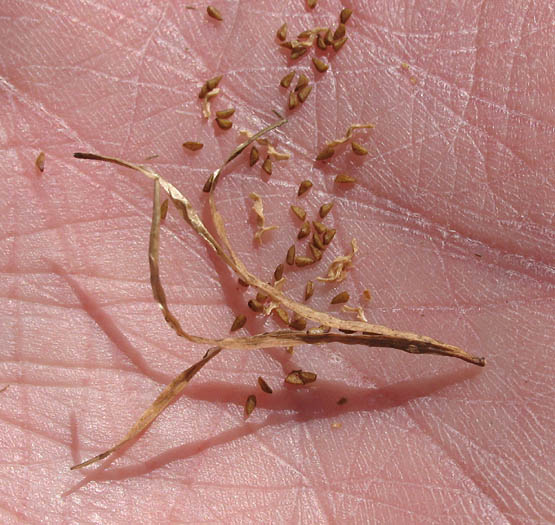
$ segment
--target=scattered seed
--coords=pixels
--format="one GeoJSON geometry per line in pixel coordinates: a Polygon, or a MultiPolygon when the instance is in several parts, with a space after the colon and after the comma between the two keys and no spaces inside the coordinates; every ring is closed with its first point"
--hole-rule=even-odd
{"type": "Polygon", "coordinates": [[[294,77],[296,72],[293,70],[285,75],[280,81],[280,85],[285,88],[289,88],[290,85],[294,77]]]}
{"type": "Polygon", "coordinates": [[[305,74],[301,74],[299,78],[295,87],[295,91],[298,91],[303,88],[309,84],[309,80],[307,76],[305,74]]]}
{"type": "Polygon", "coordinates": [[[305,288],[305,292],[304,297],[305,301],[311,298],[313,294],[314,290],[313,286],[313,282],[309,280],[306,284],[305,288]]]}
{"type": "Polygon", "coordinates": [[[300,58],[302,56],[306,53],[308,49],[306,47],[302,46],[302,47],[293,48],[292,51],[291,55],[291,59],[295,60],[296,59],[300,58]]]}
{"type": "Polygon", "coordinates": [[[331,304],[339,304],[348,302],[350,297],[348,292],[345,291],[338,294],[331,300],[331,304]]]}
{"type": "Polygon", "coordinates": [[[298,267],[302,267],[307,266],[314,263],[313,259],[309,257],[300,256],[295,258],[295,263],[298,267]]]}
{"type": "Polygon", "coordinates": [[[258,377],[258,383],[262,391],[268,394],[272,394],[273,392],[272,388],[268,385],[268,384],[262,377],[258,377]]]}
{"type": "Polygon", "coordinates": [[[277,38],[281,41],[285,41],[287,34],[287,23],[284,23],[278,30],[276,36],[277,34],[277,38]]]}
{"type": "Polygon", "coordinates": [[[257,313],[259,313],[263,311],[263,305],[259,302],[254,299],[252,299],[248,301],[248,307],[253,311],[257,313]]]}
{"type": "Polygon", "coordinates": [[[302,239],[306,237],[310,234],[310,224],[307,220],[307,222],[304,222],[299,231],[297,235],[297,239],[302,239]]]}
{"type": "Polygon", "coordinates": [[[165,199],[162,203],[160,207],[160,217],[162,221],[165,220],[168,212],[169,200],[167,199],[165,199]]]}
{"type": "Polygon", "coordinates": [[[343,397],[341,397],[337,402],[338,405],[343,405],[347,403],[348,402],[347,398],[343,397]]]}
{"type": "Polygon", "coordinates": [[[290,384],[303,385],[307,384],[312,383],[316,380],[317,374],[311,372],[307,372],[300,370],[294,370],[285,378],[285,382],[290,384]]]}
{"type": "Polygon", "coordinates": [[[272,162],[269,156],[267,156],[263,163],[262,168],[268,175],[271,175],[272,173],[272,162]]]}
{"type": "Polygon", "coordinates": [[[256,164],[259,159],[259,152],[257,148],[253,145],[250,152],[249,160],[249,164],[251,167],[256,164]]]}
{"type": "Polygon", "coordinates": [[[346,30],[344,23],[340,23],[335,31],[333,35],[333,41],[337,41],[341,39],[345,36],[346,30]]]}
{"type": "Polygon", "coordinates": [[[352,14],[352,10],[349,8],[345,8],[341,11],[340,15],[340,19],[341,23],[345,24],[348,20],[352,14]]]}
{"type": "Polygon", "coordinates": [[[292,91],[289,95],[288,104],[288,108],[291,110],[298,106],[299,102],[299,98],[296,92],[292,91]]]}
{"type": "Polygon", "coordinates": [[[245,404],[245,413],[248,418],[254,410],[256,406],[256,396],[252,394],[248,396],[248,397],[245,404]]]}
{"type": "Polygon", "coordinates": [[[274,277],[275,281],[279,281],[282,277],[283,275],[284,267],[283,263],[280,263],[276,268],[274,272],[274,277]]]}
{"type": "Polygon", "coordinates": [[[286,351],[290,354],[292,355],[294,352],[294,347],[292,346],[290,346],[286,348],[286,351]]]}
{"type": "Polygon", "coordinates": [[[349,37],[345,36],[340,39],[334,42],[333,45],[334,51],[337,52],[341,49],[349,37]]]}
{"type": "Polygon", "coordinates": [[[326,33],[324,37],[324,41],[327,46],[333,45],[333,33],[330,27],[326,33]]]}
{"type": "Polygon", "coordinates": [[[307,2],[308,8],[312,9],[316,6],[317,2],[317,0],[307,0],[307,2]]]}
{"type": "Polygon", "coordinates": [[[301,40],[306,39],[312,35],[312,30],[305,30],[298,34],[297,39],[297,40],[301,40]]]}
{"type": "Polygon", "coordinates": [[[317,261],[321,260],[322,256],[322,252],[319,248],[312,244],[309,245],[309,246],[313,255],[314,259],[317,261]]]}
{"type": "Polygon", "coordinates": [[[45,163],[45,153],[41,151],[36,158],[35,163],[36,168],[42,173],[44,171],[45,163]]]}
{"type": "Polygon", "coordinates": [[[201,88],[201,89],[198,96],[201,100],[202,99],[205,97],[209,90],[207,86],[207,83],[205,83],[201,88]]]}
{"type": "Polygon", "coordinates": [[[371,299],[371,292],[367,289],[365,289],[362,294],[363,298],[368,301],[372,300],[371,299]]]}
{"type": "Polygon", "coordinates": [[[351,142],[352,151],[357,155],[363,156],[368,154],[368,150],[361,145],[355,142],[351,142]]]}
{"type": "Polygon", "coordinates": [[[323,244],[323,240],[317,232],[316,231],[313,235],[312,241],[312,245],[318,249],[322,251],[325,249],[325,245],[323,244]]]}
{"type": "Polygon", "coordinates": [[[328,64],[316,57],[313,57],[312,60],[314,65],[318,71],[322,73],[328,70],[329,66],[328,64]]]}
{"type": "Polygon", "coordinates": [[[353,183],[357,181],[354,177],[344,174],[340,174],[335,177],[335,182],[338,183],[353,183]]]}
{"type": "Polygon", "coordinates": [[[231,128],[233,124],[231,120],[223,118],[217,118],[215,119],[219,127],[224,130],[227,130],[231,128]]]}
{"type": "Polygon", "coordinates": [[[334,155],[335,149],[329,146],[326,146],[318,155],[316,158],[317,161],[321,161],[326,160],[330,158],[334,155]]]}
{"type": "Polygon", "coordinates": [[[307,322],[305,318],[296,316],[290,321],[289,326],[292,328],[296,330],[305,330],[307,322]]]}
{"type": "Polygon", "coordinates": [[[273,310],[283,322],[283,323],[288,324],[289,324],[289,317],[287,313],[283,308],[279,307],[273,310]]]}
{"type": "Polygon", "coordinates": [[[320,234],[324,234],[327,229],[325,225],[322,223],[317,221],[313,221],[313,223],[312,223],[315,230],[316,231],[320,234]]]}
{"type": "Polygon", "coordinates": [[[239,314],[235,319],[230,330],[232,332],[236,331],[243,327],[245,325],[246,321],[246,316],[243,314],[239,314]]]}
{"type": "Polygon", "coordinates": [[[293,49],[293,43],[290,41],[286,41],[281,43],[280,42],[279,46],[288,49],[293,49]]]}
{"type": "Polygon", "coordinates": [[[191,141],[187,141],[182,144],[183,148],[184,148],[191,151],[197,151],[203,148],[203,144],[198,142],[191,141]]]}
{"type": "Polygon", "coordinates": [[[304,221],[306,217],[306,211],[302,208],[298,206],[294,205],[291,205],[291,209],[296,216],[302,221],[304,221]]]}
{"type": "Polygon", "coordinates": [[[302,195],[310,189],[313,185],[311,181],[309,180],[303,180],[299,186],[298,192],[298,196],[300,196],[302,195]]]}
{"type": "Polygon", "coordinates": [[[219,21],[223,21],[223,18],[219,10],[212,6],[208,6],[207,9],[207,14],[211,17],[219,21]]]}
{"type": "Polygon", "coordinates": [[[262,292],[258,292],[256,298],[257,301],[261,303],[264,303],[268,298],[268,296],[262,292]]]}
{"type": "Polygon", "coordinates": [[[319,210],[319,216],[324,219],[333,207],[334,203],[332,202],[328,203],[326,203],[321,206],[319,210]]]}
{"type": "Polygon", "coordinates": [[[331,428],[334,429],[338,429],[342,427],[342,423],[339,422],[335,422],[331,424],[331,428]]]}
{"type": "Polygon", "coordinates": [[[299,90],[298,95],[299,101],[303,104],[308,97],[312,89],[312,86],[308,85],[299,90]]]}
{"type": "Polygon", "coordinates": [[[235,108],[228,108],[228,109],[217,111],[216,112],[216,116],[220,118],[226,119],[230,117],[234,114],[235,110],[235,108]]]}
{"type": "Polygon", "coordinates": [[[287,252],[286,261],[288,265],[293,265],[295,261],[295,245],[292,245],[288,250],[287,252]]]}
{"type": "Polygon", "coordinates": [[[244,287],[249,287],[249,284],[242,279],[240,278],[238,278],[238,284],[244,287]]]}
{"type": "Polygon", "coordinates": [[[324,245],[329,245],[336,233],[336,230],[334,229],[327,229],[323,236],[323,241],[324,245]]]}
{"type": "Polygon", "coordinates": [[[319,34],[316,42],[318,48],[322,50],[326,50],[327,48],[327,46],[325,42],[323,37],[319,34]]]}
{"type": "Polygon", "coordinates": [[[211,78],[206,83],[206,84],[208,91],[211,91],[218,87],[219,83],[223,77],[222,75],[211,78]]]}

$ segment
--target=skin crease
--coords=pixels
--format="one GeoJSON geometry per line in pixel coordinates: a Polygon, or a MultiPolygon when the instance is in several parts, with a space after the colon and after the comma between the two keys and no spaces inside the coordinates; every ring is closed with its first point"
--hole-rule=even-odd
{"type": "MultiPolygon", "coordinates": [[[[321,75],[311,65],[312,50],[293,65],[316,85],[305,104],[286,113],[287,94],[278,81],[293,66],[275,43],[275,30],[287,20],[292,36],[309,27],[336,24],[340,2],[323,0],[310,12],[300,0],[281,2],[214,1],[225,22],[208,19],[203,4],[190,11],[180,2],[45,1],[33,3],[13,0],[0,7],[1,200],[0,287],[1,385],[11,385],[0,396],[0,522],[31,523],[543,523],[554,521],[553,366],[555,259],[553,150],[554,114],[552,29],[555,15],[547,2],[391,2],[353,2],[347,42],[338,53],[317,51],[331,67],[321,75]],[[181,189],[208,219],[202,183],[238,143],[239,128],[255,131],[273,121],[272,108],[285,112],[290,122],[270,137],[279,149],[291,152],[290,161],[274,163],[271,179],[241,156],[223,177],[215,195],[238,253],[251,271],[269,280],[301,224],[288,208],[292,202],[304,207],[312,219],[323,202],[336,202],[325,222],[338,232],[322,262],[314,268],[285,270],[287,294],[300,300],[307,279],[323,275],[333,257],[347,252],[353,236],[361,245],[354,268],[338,286],[318,284],[310,305],[346,316],[329,299],[346,289],[356,306],[365,287],[373,294],[365,309],[369,321],[438,338],[488,358],[484,369],[442,357],[409,355],[396,350],[338,346],[300,347],[290,356],[283,348],[245,352],[227,350],[218,355],[138,441],[99,466],[72,472],[69,467],[114,445],[171,378],[200,358],[206,349],[180,341],[164,323],[149,289],[147,247],[153,184],[126,169],[72,158],[73,151],[93,151],[139,161],[156,153],[151,165],[181,189]],[[312,161],[326,141],[341,136],[352,122],[373,122],[376,129],[355,135],[369,155],[355,158],[347,148],[325,165],[312,161]],[[197,94],[203,80],[224,73],[214,109],[236,108],[230,132],[202,119],[197,94]],[[252,240],[256,228],[249,192],[263,196],[267,225],[280,225],[259,248],[252,240]],[[303,389],[282,383],[286,374],[297,368],[317,372],[317,382],[303,389]],[[350,189],[337,189],[332,180],[340,171],[356,176],[360,183],[350,189]],[[258,407],[245,422],[243,404],[249,394],[257,394],[258,407]],[[315,185],[304,197],[296,198],[297,184],[308,177],[315,185]],[[185,139],[205,143],[197,153],[182,151],[185,139]],[[44,173],[38,174],[33,162],[41,149],[46,153],[44,173]],[[257,377],[262,375],[275,391],[271,396],[259,391],[257,377]]],[[[190,332],[223,337],[238,313],[249,314],[244,334],[276,329],[277,322],[250,315],[245,303],[252,297],[169,207],[161,243],[161,267],[170,305],[190,332]]]]}

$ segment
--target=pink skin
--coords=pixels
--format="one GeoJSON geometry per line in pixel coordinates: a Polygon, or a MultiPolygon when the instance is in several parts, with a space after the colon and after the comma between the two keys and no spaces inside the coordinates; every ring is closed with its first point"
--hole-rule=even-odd
{"type": "MultiPolygon", "coordinates": [[[[326,222],[339,230],[324,260],[314,268],[286,271],[286,292],[299,300],[306,280],[324,273],[331,258],[347,251],[352,236],[361,244],[355,267],[340,286],[318,285],[310,305],[345,315],[328,300],[347,289],[356,305],[365,287],[373,293],[366,310],[369,321],[433,336],[489,359],[485,369],[442,357],[409,355],[395,350],[334,345],[298,348],[292,356],[283,349],[223,352],[200,373],[183,395],[130,447],[98,466],[73,472],[68,467],[103,451],[120,438],[170,379],[202,356],[206,348],[186,343],[170,332],[150,294],[146,248],[151,210],[152,182],[123,168],[72,159],[73,151],[94,151],[138,161],[157,153],[152,163],[208,216],[202,182],[238,142],[238,129],[257,130],[273,120],[271,109],[285,110],[286,92],[278,81],[292,65],[275,43],[275,30],[286,20],[293,35],[308,27],[336,23],[340,2],[324,0],[308,13],[302,1],[214,2],[224,15],[224,24],[207,18],[204,7],[187,11],[183,2],[145,1],[134,7],[126,2],[25,2],[3,2],[0,24],[1,184],[1,384],[11,386],[1,394],[0,522],[61,523],[249,522],[284,523],[541,523],[554,520],[553,374],[555,217],[552,13],[547,2],[442,2],[353,2],[354,15],[348,23],[349,41],[339,53],[317,51],[332,65],[326,74],[317,73],[309,60],[314,50],[293,65],[316,82],[311,96],[271,138],[293,157],[275,165],[270,180],[241,156],[223,178],[216,195],[236,250],[251,270],[267,280],[284,256],[300,223],[289,211],[290,202],[304,206],[312,219],[321,203],[334,199],[335,205],[326,222]],[[201,117],[197,93],[203,80],[225,73],[214,108],[236,107],[232,131],[221,131],[201,117]],[[374,122],[376,129],[356,134],[370,154],[360,159],[346,149],[325,165],[312,161],[326,140],[342,135],[352,122],[374,122]],[[251,241],[256,228],[248,192],[262,195],[269,225],[280,225],[259,248],[251,241]],[[297,367],[318,373],[317,383],[303,389],[283,385],[284,375],[297,367]],[[360,183],[351,189],[337,189],[332,178],[341,171],[355,175],[360,183]],[[246,422],[242,406],[250,393],[257,393],[258,407],[246,422]],[[205,142],[200,153],[183,152],[184,140],[205,142]],[[295,190],[306,177],[315,187],[299,200],[295,190]],[[46,151],[45,172],[39,175],[33,161],[40,150],[46,151]],[[259,374],[275,389],[271,397],[257,388],[259,374]]],[[[251,296],[179,218],[172,205],[162,233],[162,273],[170,303],[186,328],[197,334],[223,336],[251,296]]],[[[250,315],[243,335],[277,328],[276,322],[250,315]]]]}

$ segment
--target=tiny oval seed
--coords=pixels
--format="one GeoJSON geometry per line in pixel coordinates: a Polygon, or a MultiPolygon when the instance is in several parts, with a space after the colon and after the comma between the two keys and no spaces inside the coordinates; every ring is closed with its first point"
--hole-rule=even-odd
{"type": "Polygon", "coordinates": [[[209,92],[210,91],[211,91],[217,87],[218,87],[219,83],[223,77],[224,76],[221,75],[214,77],[206,81],[206,86],[209,92]]]}
{"type": "Polygon", "coordinates": [[[322,50],[326,50],[327,48],[327,46],[325,42],[323,37],[319,34],[317,38],[317,47],[322,50]]]}
{"type": "Polygon", "coordinates": [[[323,241],[324,245],[328,245],[332,240],[336,233],[336,230],[334,229],[327,229],[323,236],[323,241]]]}
{"type": "Polygon", "coordinates": [[[317,155],[316,159],[317,161],[321,161],[326,160],[330,158],[334,155],[334,148],[329,146],[327,146],[317,155]]]}
{"type": "Polygon", "coordinates": [[[317,261],[321,260],[322,256],[322,252],[319,248],[312,244],[309,245],[309,246],[315,260],[317,261]]]}
{"type": "Polygon", "coordinates": [[[274,277],[275,281],[279,281],[282,278],[284,269],[284,266],[281,262],[276,268],[274,272],[274,277]]]}
{"type": "Polygon", "coordinates": [[[256,164],[259,159],[259,152],[257,148],[253,145],[250,152],[249,160],[249,164],[251,167],[256,164]]]}
{"type": "Polygon", "coordinates": [[[230,330],[232,332],[236,331],[243,327],[246,323],[246,316],[243,314],[239,314],[235,319],[230,330]]]}
{"type": "Polygon", "coordinates": [[[295,262],[296,266],[301,267],[307,266],[313,264],[314,260],[313,259],[309,257],[300,256],[295,258],[295,262]]]}
{"type": "Polygon", "coordinates": [[[304,103],[312,90],[312,85],[308,85],[299,90],[298,94],[298,98],[301,103],[304,103]]]}
{"type": "Polygon", "coordinates": [[[331,300],[331,304],[339,304],[348,302],[350,296],[348,292],[345,291],[338,294],[331,300]]]}
{"type": "Polygon", "coordinates": [[[272,162],[269,156],[267,156],[263,163],[262,168],[268,175],[271,175],[272,173],[272,162]]]}
{"type": "Polygon", "coordinates": [[[258,377],[258,383],[262,391],[268,394],[272,394],[273,392],[272,388],[268,385],[268,384],[262,377],[258,377]]]}
{"type": "Polygon", "coordinates": [[[285,75],[281,80],[280,83],[281,86],[287,88],[289,87],[294,77],[296,72],[293,70],[285,75]]]}
{"type": "Polygon", "coordinates": [[[288,104],[288,108],[291,110],[298,106],[299,102],[299,98],[296,92],[292,91],[289,95],[288,104]]]}
{"type": "Polygon", "coordinates": [[[296,216],[302,221],[304,221],[306,217],[306,211],[302,208],[298,206],[294,205],[291,205],[291,209],[296,216]]]}
{"type": "Polygon", "coordinates": [[[248,396],[248,397],[245,404],[245,413],[247,417],[251,415],[251,414],[254,410],[256,406],[256,396],[252,394],[248,396]]]}
{"type": "Polygon", "coordinates": [[[281,41],[285,41],[287,34],[287,23],[284,23],[278,30],[276,35],[279,40],[281,41]]]}
{"type": "Polygon", "coordinates": [[[169,199],[165,199],[162,203],[160,207],[160,218],[162,221],[166,219],[167,213],[168,213],[169,199]]]}
{"type": "Polygon", "coordinates": [[[305,301],[311,298],[313,294],[314,289],[313,288],[313,282],[311,281],[306,282],[305,291],[304,297],[305,301]]]}
{"type": "Polygon", "coordinates": [[[298,192],[298,196],[300,196],[302,195],[310,189],[313,185],[311,181],[309,180],[303,180],[299,186],[298,192]]]}
{"type": "Polygon", "coordinates": [[[286,261],[288,265],[293,265],[295,261],[295,245],[292,245],[288,250],[287,252],[286,261]]]}
{"type": "Polygon", "coordinates": [[[299,78],[295,87],[295,91],[298,91],[303,88],[309,84],[309,80],[307,76],[305,74],[301,74],[299,78]]]}
{"type": "Polygon", "coordinates": [[[357,181],[354,177],[344,174],[340,174],[335,177],[335,182],[338,183],[353,183],[357,181]]]}
{"type": "Polygon", "coordinates": [[[208,6],[207,9],[207,14],[211,17],[219,21],[223,21],[223,18],[219,10],[212,6],[208,6]]]}
{"type": "Polygon", "coordinates": [[[328,64],[316,57],[313,57],[312,60],[314,65],[318,71],[322,73],[328,70],[329,66],[328,64]]]}
{"type": "Polygon", "coordinates": [[[334,203],[332,202],[328,203],[326,203],[321,206],[319,210],[319,216],[324,219],[333,207],[334,203]]]}
{"type": "Polygon", "coordinates": [[[334,42],[333,45],[334,51],[337,52],[341,49],[349,37],[345,36],[340,39],[334,42]]]}
{"type": "Polygon", "coordinates": [[[183,148],[184,148],[191,151],[197,151],[203,148],[203,144],[198,142],[191,141],[187,141],[182,144],[183,148]]]}
{"type": "Polygon", "coordinates": [[[310,233],[310,225],[307,220],[307,222],[303,223],[297,235],[297,237],[299,240],[304,238],[308,236],[310,233]]]}
{"type": "Polygon", "coordinates": [[[226,119],[230,117],[234,114],[235,110],[235,108],[228,108],[228,109],[216,111],[216,116],[220,118],[226,119]]]}
{"type": "Polygon", "coordinates": [[[258,301],[254,299],[252,299],[248,301],[248,307],[253,311],[257,313],[261,313],[263,309],[263,305],[258,301]]]}
{"type": "Polygon", "coordinates": [[[42,173],[44,171],[45,165],[45,153],[41,151],[36,158],[35,163],[36,168],[42,173]]]}
{"type": "Polygon", "coordinates": [[[368,153],[367,149],[365,148],[361,145],[355,142],[352,142],[351,145],[353,153],[354,153],[361,156],[369,154],[368,153]]]}
{"type": "Polygon", "coordinates": [[[325,249],[325,246],[322,239],[319,234],[316,231],[313,235],[312,241],[312,245],[322,251],[325,249]]]}
{"type": "Polygon", "coordinates": [[[290,321],[289,326],[294,329],[297,330],[304,330],[306,327],[307,322],[305,321],[307,320],[302,317],[298,317],[296,316],[290,321]]]}
{"type": "Polygon", "coordinates": [[[231,128],[233,124],[231,120],[223,118],[216,118],[216,122],[221,129],[226,130],[227,130],[231,128]]]}
{"type": "Polygon", "coordinates": [[[320,234],[324,234],[327,229],[325,225],[322,223],[317,221],[313,221],[313,223],[312,223],[315,230],[317,232],[320,234]]]}
{"type": "Polygon", "coordinates": [[[279,307],[275,309],[274,310],[274,311],[284,324],[289,324],[289,317],[287,313],[283,308],[279,307]]]}
{"type": "Polygon", "coordinates": [[[291,59],[295,60],[296,59],[300,58],[302,56],[306,53],[308,49],[306,47],[302,46],[303,47],[293,48],[291,54],[291,59]]]}

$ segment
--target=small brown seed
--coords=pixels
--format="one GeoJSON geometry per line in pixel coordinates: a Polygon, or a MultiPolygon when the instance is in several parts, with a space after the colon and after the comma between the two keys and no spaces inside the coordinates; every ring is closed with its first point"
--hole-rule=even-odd
{"type": "Polygon", "coordinates": [[[279,46],[288,49],[293,49],[293,45],[291,41],[286,41],[281,43],[280,42],[279,46]]]}
{"type": "Polygon", "coordinates": [[[280,263],[276,268],[274,272],[274,277],[275,281],[279,281],[283,276],[284,267],[283,263],[280,263]]]}
{"type": "Polygon", "coordinates": [[[325,42],[323,37],[319,34],[316,41],[318,49],[325,50],[327,49],[327,46],[325,42]]]}
{"type": "Polygon", "coordinates": [[[272,173],[272,162],[269,156],[267,156],[263,163],[262,168],[268,175],[271,175],[272,173]]]}
{"type": "Polygon", "coordinates": [[[183,148],[184,148],[191,151],[197,151],[203,148],[203,144],[198,142],[191,141],[187,141],[182,144],[183,148]]]}
{"type": "Polygon", "coordinates": [[[370,301],[371,299],[371,292],[367,289],[365,289],[362,294],[363,297],[366,301],[370,301]]]}
{"type": "Polygon", "coordinates": [[[286,324],[289,324],[289,317],[287,313],[283,308],[279,307],[273,310],[281,320],[282,322],[286,324]]]}
{"type": "Polygon", "coordinates": [[[219,127],[224,130],[227,130],[231,128],[233,124],[231,120],[223,118],[216,118],[216,121],[219,127]]]}
{"type": "Polygon", "coordinates": [[[256,396],[252,394],[248,396],[248,397],[245,404],[245,413],[248,418],[254,410],[256,406],[256,396]]]}
{"type": "Polygon", "coordinates": [[[162,203],[160,207],[160,217],[162,221],[165,220],[168,212],[169,200],[167,199],[165,199],[162,203]]]}
{"type": "Polygon", "coordinates": [[[249,164],[251,167],[256,164],[259,159],[259,152],[255,145],[253,145],[250,152],[249,160],[249,164]]]}
{"type": "Polygon", "coordinates": [[[284,23],[278,30],[276,35],[279,40],[281,41],[285,41],[287,34],[287,23],[284,23]]]}
{"type": "Polygon", "coordinates": [[[302,267],[307,266],[314,263],[313,259],[309,257],[300,256],[295,258],[295,263],[298,267],[302,267]]]}
{"type": "Polygon", "coordinates": [[[312,281],[308,281],[306,284],[305,288],[305,292],[304,297],[305,301],[311,298],[313,294],[314,290],[312,281]]]}
{"type": "Polygon", "coordinates": [[[305,318],[296,316],[290,321],[289,326],[292,328],[296,330],[304,330],[306,327],[307,322],[305,318]]]}
{"type": "Polygon", "coordinates": [[[292,245],[288,250],[287,252],[286,261],[288,265],[293,265],[295,261],[295,245],[292,245]]]}
{"type": "Polygon", "coordinates": [[[306,53],[308,49],[306,47],[302,46],[302,47],[293,48],[291,54],[291,59],[295,60],[296,59],[300,58],[302,56],[306,53]]]}
{"type": "Polygon", "coordinates": [[[338,52],[343,46],[349,37],[345,36],[340,39],[334,42],[333,44],[333,48],[335,52],[338,52]]]}
{"type": "Polygon", "coordinates": [[[312,89],[312,85],[308,85],[299,90],[298,95],[299,101],[303,104],[308,97],[312,89]]]}
{"type": "Polygon", "coordinates": [[[317,221],[313,221],[313,223],[312,223],[315,230],[316,231],[320,234],[324,234],[327,229],[325,225],[322,223],[317,221]]]}
{"type": "Polygon", "coordinates": [[[286,350],[291,356],[294,352],[294,347],[292,346],[290,346],[286,348],[286,350]]]}
{"type": "Polygon", "coordinates": [[[244,287],[249,287],[249,284],[242,279],[240,278],[238,278],[238,284],[244,287]]]}
{"type": "Polygon", "coordinates": [[[201,99],[205,97],[209,90],[206,81],[201,88],[201,89],[198,96],[201,99]]]}
{"type": "Polygon", "coordinates": [[[345,36],[346,30],[346,26],[342,23],[340,23],[335,31],[333,35],[333,40],[336,41],[341,39],[345,36]]]}
{"type": "Polygon", "coordinates": [[[299,186],[298,192],[298,196],[300,196],[304,194],[306,192],[313,186],[312,182],[308,180],[303,180],[299,186]]]}
{"type": "Polygon", "coordinates": [[[293,70],[285,75],[280,81],[280,85],[285,88],[289,88],[290,85],[294,77],[296,72],[293,70]]]}
{"type": "Polygon", "coordinates": [[[345,8],[341,11],[340,15],[340,19],[341,23],[345,24],[348,20],[352,14],[352,10],[349,8],[345,8]]]}
{"type": "Polygon", "coordinates": [[[312,30],[305,30],[303,31],[297,35],[297,40],[301,40],[306,39],[311,36],[312,32],[312,30]]]}
{"type": "Polygon", "coordinates": [[[317,261],[321,260],[322,256],[322,251],[318,248],[312,244],[309,245],[309,246],[315,260],[317,261]]]}
{"type": "Polygon", "coordinates": [[[299,102],[299,99],[297,93],[293,90],[289,95],[288,104],[288,108],[291,110],[298,106],[299,102]]]}
{"type": "Polygon", "coordinates": [[[246,316],[243,314],[239,314],[235,319],[230,330],[232,332],[236,331],[243,327],[246,323],[246,316]]]}
{"type": "Polygon", "coordinates": [[[307,4],[308,8],[312,9],[316,6],[317,2],[317,0],[307,0],[307,4]]]}
{"type": "Polygon", "coordinates": [[[290,384],[303,385],[308,384],[314,382],[317,378],[317,374],[311,372],[307,372],[300,370],[294,370],[285,378],[285,382],[290,384]]]}
{"type": "Polygon", "coordinates": [[[207,14],[211,17],[219,21],[223,21],[223,18],[219,10],[212,6],[208,6],[207,9],[207,14]]]}
{"type": "Polygon", "coordinates": [[[348,402],[347,398],[343,397],[341,397],[337,402],[338,405],[343,405],[347,403],[348,402]]]}
{"type": "Polygon", "coordinates": [[[41,151],[36,158],[35,163],[36,168],[42,173],[44,171],[45,163],[45,153],[41,151]]]}
{"type": "Polygon", "coordinates": [[[317,232],[316,231],[313,235],[312,241],[312,245],[318,249],[318,250],[322,251],[325,249],[325,245],[323,244],[323,240],[317,232]]]}
{"type": "Polygon", "coordinates": [[[328,70],[329,66],[328,64],[316,57],[313,57],[312,60],[314,65],[318,71],[322,73],[328,70]]]}
{"type": "Polygon", "coordinates": [[[353,183],[357,181],[354,177],[344,174],[340,174],[335,177],[335,182],[338,183],[353,183]]]}
{"type": "Polygon", "coordinates": [[[257,301],[261,303],[264,303],[268,298],[268,297],[265,293],[261,292],[258,292],[256,298],[257,301]]]}
{"type": "Polygon", "coordinates": [[[331,300],[331,304],[337,304],[344,303],[348,302],[350,297],[348,292],[345,291],[338,294],[331,300]]]}
{"type": "Polygon", "coordinates": [[[208,91],[211,91],[217,87],[218,87],[219,83],[223,77],[224,76],[220,75],[212,78],[206,81],[206,84],[208,91]]]}
{"type": "Polygon", "coordinates": [[[328,203],[326,203],[321,206],[319,210],[319,216],[324,219],[333,207],[334,203],[332,202],[328,203]]]}
{"type": "Polygon", "coordinates": [[[297,82],[295,89],[295,91],[298,91],[303,88],[309,84],[309,80],[307,76],[305,74],[301,74],[297,82]]]}
{"type": "Polygon", "coordinates": [[[259,302],[254,299],[252,299],[248,301],[248,307],[253,311],[257,313],[259,313],[263,311],[263,305],[259,302]]]}
{"type": "Polygon", "coordinates": [[[327,146],[317,155],[316,159],[317,161],[321,161],[326,160],[332,157],[333,156],[335,151],[333,147],[327,146]]]}
{"type": "Polygon", "coordinates": [[[226,119],[230,117],[234,114],[235,110],[235,108],[228,108],[228,109],[217,111],[216,112],[216,116],[220,118],[226,119]]]}
{"type": "Polygon", "coordinates": [[[308,221],[304,222],[299,231],[297,235],[297,239],[302,239],[306,237],[310,234],[310,225],[308,221]]]}
{"type": "Polygon", "coordinates": [[[302,208],[298,206],[294,205],[291,205],[291,209],[296,216],[302,221],[304,221],[306,217],[306,211],[302,208]]]}
{"type": "Polygon", "coordinates": [[[333,45],[333,33],[330,27],[326,33],[324,37],[324,41],[327,46],[333,45]]]}
{"type": "Polygon", "coordinates": [[[367,149],[365,148],[361,145],[355,142],[352,142],[351,145],[353,153],[354,153],[361,156],[369,154],[368,153],[367,149]]]}
{"type": "Polygon", "coordinates": [[[336,233],[336,230],[334,229],[327,229],[323,236],[323,241],[324,245],[329,245],[336,233]]]}
{"type": "Polygon", "coordinates": [[[268,385],[268,384],[262,377],[258,377],[258,383],[262,391],[268,394],[272,394],[273,392],[272,388],[268,385]]]}

